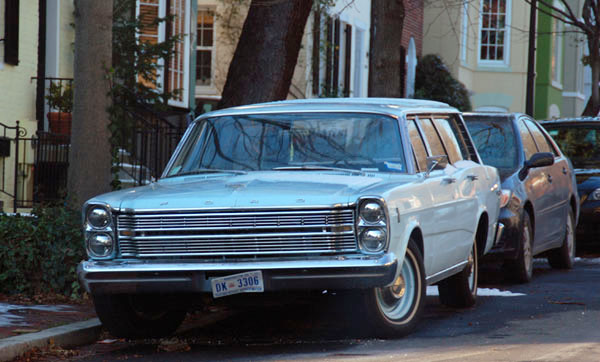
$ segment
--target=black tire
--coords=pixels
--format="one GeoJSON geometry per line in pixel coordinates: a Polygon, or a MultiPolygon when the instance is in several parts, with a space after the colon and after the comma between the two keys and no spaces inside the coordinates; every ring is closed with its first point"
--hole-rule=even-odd
{"type": "Polygon", "coordinates": [[[519,245],[519,252],[516,260],[511,260],[506,262],[505,267],[506,272],[508,273],[512,280],[518,283],[527,283],[531,281],[533,274],[533,231],[530,217],[528,212],[524,211],[523,212],[521,220],[521,225],[519,245]]]}
{"type": "Polygon", "coordinates": [[[423,313],[425,303],[426,289],[425,274],[422,255],[416,243],[410,238],[400,274],[391,286],[380,288],[375,288],[366,292],[364,298],[368,321],[373,328],[371,333],[384,337],[398,337],[407,335],[415,329],[423,313]]]}
{"type": "Polygon", "coordinates": [[[93,299],[97,315],[105,328],[115,337],[130,338],[143,338],[162,337],[170,335],[179,327],[186,315],[186,310],[168,309],[165,308],[165,299],[160,296],[152,295],[94,295],[93,299]]]}
{"type": "Polygon", "coordinates": [[[473,244],[466,267],[460,272],[439,282],[438,284],[439,298],[442,303],[450,307],[463,308],[473,306],[476,301],[478,281],[478,262],[477,243],[473,241],[473,244]]]}
{"type": "Polygon", "coordinates": [[[576,248],[575,223],[572,209],[569,207],[566,223],[565,237],[564,237],[562,245],[558,248],[549,251],[548,256],[548,261],[551,267],[558,269],[571,269],[574,263],[576,248]]]}

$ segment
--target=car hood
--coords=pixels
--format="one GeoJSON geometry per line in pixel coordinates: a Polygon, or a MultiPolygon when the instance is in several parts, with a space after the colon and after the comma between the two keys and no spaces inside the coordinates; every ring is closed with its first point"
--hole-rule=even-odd
{"type": "Polygon", "coordinates": [[[356,201],[358,197],[366,195],[380,196],[392,187],[408,182],[415,176],[368,173],[361,175],[342,172],[325,172],[279,171],[277,172],[253,172],[243,175],[217,174],[169,178],[160,180],[150,185],[100,195],[89,201],[108,204],[114,209],[143,211],[144,210],[175,210],[209,208],[246,208],[324,206],[345,205],[356,201]]]}
{"type": "Polygon", "coordinates": [[[574,169],[577,183],[578,191],[580,195],[585,195],[600,187],[600,169],[574,169]]]}

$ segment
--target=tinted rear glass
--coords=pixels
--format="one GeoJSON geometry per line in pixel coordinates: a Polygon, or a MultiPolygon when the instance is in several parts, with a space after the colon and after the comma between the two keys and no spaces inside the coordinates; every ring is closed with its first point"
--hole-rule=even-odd
{"type": "Polygon", "coordinates": [[[478,151],[484,163],[495,167],[504,171],[512,171],[518,169],[518,156],[516,139],[512,125],[508,119],[501,117],[465,117],[467,127],[478,151]]]}
{"type": "Polygon", "coordinates": [[[600,167],[600,127],[588,126],[554,127],[546,126],[548,132],[554,139],[565,155],[570,158],[575,168],[579,168],[600,167]]]}

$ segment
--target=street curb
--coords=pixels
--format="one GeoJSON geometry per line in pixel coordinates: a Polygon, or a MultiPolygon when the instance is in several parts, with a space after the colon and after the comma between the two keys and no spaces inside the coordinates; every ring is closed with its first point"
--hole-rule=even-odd
{"type": "Polygon", "coordinates": [[[22,355],[26,352],[36,347],[41,348],[46,346],[52,341],[54,345],[62,347],[71,347],[88,344],[97,340],[101,330],[101,324],[98,318],[94,318],[86,321],[78,322],[48,329],[38,332],[0,339],[0,361],[9,361],[22,355]]]}

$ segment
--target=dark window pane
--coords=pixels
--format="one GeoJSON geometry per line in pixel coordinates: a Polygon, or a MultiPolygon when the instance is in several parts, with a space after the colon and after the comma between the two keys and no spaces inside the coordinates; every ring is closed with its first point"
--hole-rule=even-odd
{"type": "Polygon", "coordinates": [[[482,46],[481,49],[481,59],[488,59],[488,47],[486,46],[482,46]]]}
{"type": "Polygon", "coordinates": [[[200,45],[204,46],[209,47],[213,46],[213,29],[204,29],[203,32],[203,44],[200,45]]]}
{"type": "Polygon", "coordinates": [[[504,117],[498,117],[464,116],[467,127],[480,156],[484,163],[496,167],[501,170],[516,170],[518,166],[518,156],[516,144],[516,138],[510,121],[504,117]]]}

